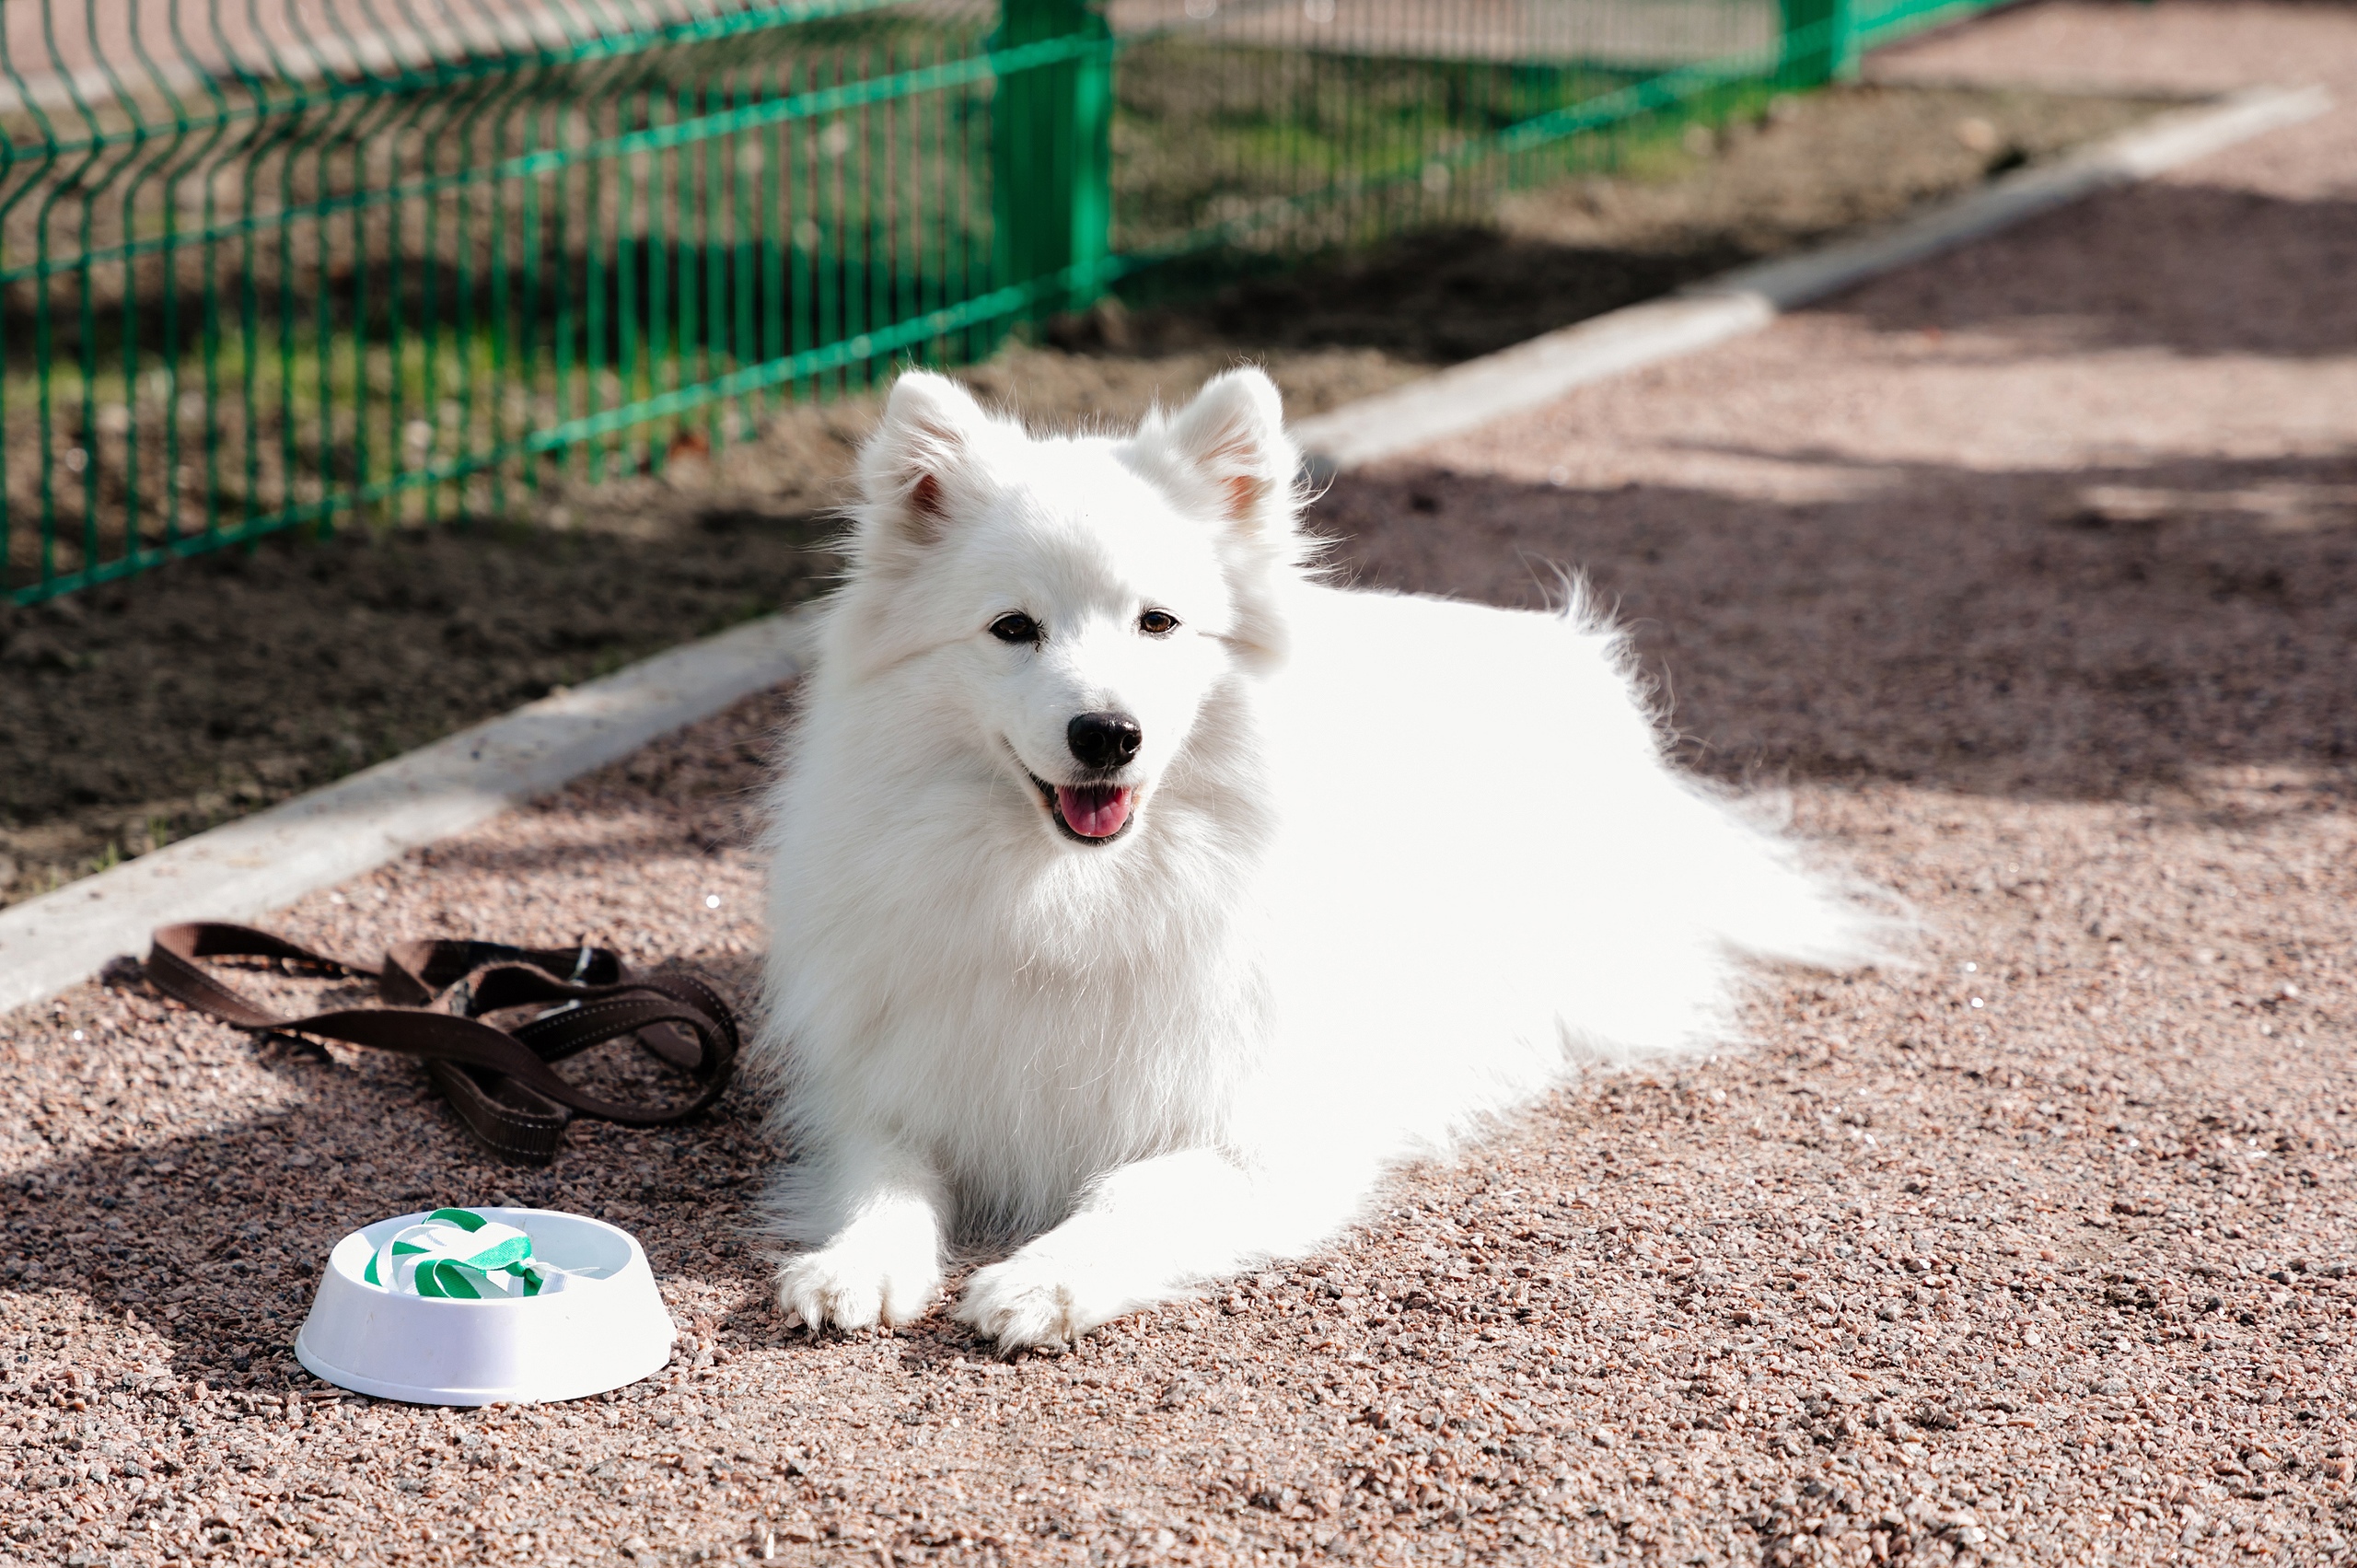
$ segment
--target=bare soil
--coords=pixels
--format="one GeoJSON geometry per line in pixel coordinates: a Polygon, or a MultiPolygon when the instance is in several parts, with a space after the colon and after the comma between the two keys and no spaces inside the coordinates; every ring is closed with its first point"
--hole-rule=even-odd
{"type": "MultiPolygon", "coordinates": [[[[782,414],[756,439],[594,489],[551,483],[521,516],[431,530],[351,528],[331,541],[291,538],[177,565],[31,610],[0,610],[0,902],[19,900],[668,645],[796,602],[825,581],[834,508],[872,398],[782,414]]],[[[1618,176],[1565,182],[1504,201],[1489,225],[1413,237],[1381,250],[1238,285],[1207,299],[1129,312],[1109,306],[965,373],[982,393],[1049,424],[1127,420],[1245,357],[1269,366],[1296,415],[1321,412],[1444,365],[1904,210],[2119,127],[2152,109],[2152,96],[1866,87],[1774,103],[1766,113],[1674,145],[1639,143],[1618,176]]]]}

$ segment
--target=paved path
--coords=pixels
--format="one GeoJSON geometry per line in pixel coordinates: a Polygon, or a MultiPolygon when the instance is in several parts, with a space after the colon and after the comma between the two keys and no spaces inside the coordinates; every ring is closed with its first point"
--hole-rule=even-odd
{"type": "MultiPolygon", "coordinates": [[[[403,1069],[267,1051],[132,993],[88,988],[0,1023],[1,1183],[0,1551],[147,1562],[212,1547],[414,1562],[778,1557],[794,1562],[2334,1562],[2349,1555],[2357,1014],[2357,108],[1897,276],[1704,356],[1611,385],[1335,489],[1321,510],[1369,578],[1523,600],[1551,560],[1580,563],[1629,618],[1706,771],[1789,784],[1800,828],[1925,916],[1922,970],[1847,980],[1779,976],[1761,992],[1752,1052],[1568,1094],[1450,1168],[1414,1173],[1347,1245],[1201,1305],[1126,1322],[1070,1357],[999,1366],[937,1318],[902,1336],[811,1342],[780,1330],[736,1225],[767,1160],[745,1102],[678,1135],[587,1128],[545,1173],[479,1164],[403,1069]],[[286,1395],[318,1391],[284,1356],[316,1260],[342,1228],[405,1205],[498,1197],[606,1212],[645,1237],[687,1335],[673,1371],[612,1403],[464,1416],[286,1395]]],[[[345,947],[451,928],[692,954],[749,982],[759,939],[744,812],[777,711],[770,696],[662,744],[546,803],[286,912],[291,931],[345,947]]],[[[2324,79],[2357,106],[2357,15],[2329,7],[2034,7],[1909,51],[1894,70],[2198,82],[2324,79]]]]}

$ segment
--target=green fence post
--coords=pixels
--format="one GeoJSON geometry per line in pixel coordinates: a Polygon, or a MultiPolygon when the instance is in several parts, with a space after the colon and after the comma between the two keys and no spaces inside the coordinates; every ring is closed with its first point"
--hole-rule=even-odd
{"type": "Polygon", "coordinates": [[[1807,87],[1856,77],[1859,67],[1858,32],[1852,0],[1779,0],[1782,29],[1780,79],[1786,86],[1807,87]]]}
{"type": "Polygon", "coordinates": [[[1066,39],[1089,46],[1081,54],[1009,70],[997,80],[993,123],[994,262],[1001,287],[1069,273],[1067,282],[1041,293],[1029,314],[1035,319],[1087,307],[1103,292],[1099,271],[1109,251],[1111,74],[1110,31],[1103,17],[1084,0],[1002,0],[1000,28],[992,43],[1000,52],[1066,39]]]}

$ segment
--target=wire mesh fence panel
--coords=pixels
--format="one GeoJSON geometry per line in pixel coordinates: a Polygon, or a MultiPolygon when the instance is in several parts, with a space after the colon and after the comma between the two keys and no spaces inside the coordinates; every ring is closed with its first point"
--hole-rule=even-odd
{"type": "Polygon", "coordinates": [[[1124,34],[1114,129],[1117,250],[1131,263],[1199,254],[1195,273],[1252,264],[1252,259],[1364,242],[1406,228],[1475,215],[1498,191],[1615,160],[1623,139],[1665,118],[1720,116],[1744,97],[1816,84],[1790,58],[1795,45],[1848,22],[1793,14],[1776,0],[1114,0],[1114,27],[1124,34]]]}
{"type": "Polygon", "coordinates": [[[258,14],[150,0],[56,0],[8,15],[0,160],[0,490],[6,501],[8,584],[21,597],[134,572],[158,560],[296,525],[328,528],[356,511],[381,519],[495,514],[555,464],[593,478],[743,433],[772,401],[862,385],[898,354],[973,352],[943,310],[991,287],[988,12],[861,6],[690,14],[680,7],[483,7],[465,17],[352,0],[289,0],[258,14]],[[33,47],[25,15],[51,22],[33,47]],[[456,42],[497,52],[436,56],[456,42]]]}
{"type": "Polygon", "coordinates": [[[1462,215],[1488,191],[1558,172],[1647,118],[1713,112],[1727,96],[1837,76],[1858,46],[1987,0],[12,0],[0,10],[0,594],[28,601],[280,529],[500,515],[552,475],[590,482],[742,436],[776,403],[861,389],[899,361],[975,358],[1020,320],[1084,303],[1124,279],[1188,279],[1462,215]]]}

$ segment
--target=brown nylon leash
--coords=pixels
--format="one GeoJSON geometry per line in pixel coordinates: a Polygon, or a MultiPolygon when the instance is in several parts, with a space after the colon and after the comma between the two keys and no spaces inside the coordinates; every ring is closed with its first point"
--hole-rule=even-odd
{"type": "Polygon", "coordinates": [[[486,942],[446,939],[396,944],[375,968],[303,947],[266,932],[220,922],[162,926],[154,933],[145,975],[159,993],[241,1029],[314,1037],[418,1056],[461,1121],[483,1144],[505,1156],[541,1163],[552,1158],[573,1113],[640,1128],[682,1121],[714,1104],[730,1082],[739,1041],[733,1013],[709,979],[684,969],[625,977],[618,955],[605,948],[529,949],[486,942]],[[383,1005],[291,1016],[271,1013],[217,978],[202,959],[256,958],[375,979],[383,1005]],[[698,1082],[694,1100],[676,1109],[617,1103],[585,1092],[555,1072],[552,1063],[625,1035],[698,1082]],[[491,1016],[527,1009],[531,1015],[502,1026],[491,1016]]]}

